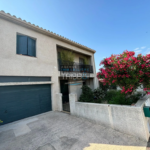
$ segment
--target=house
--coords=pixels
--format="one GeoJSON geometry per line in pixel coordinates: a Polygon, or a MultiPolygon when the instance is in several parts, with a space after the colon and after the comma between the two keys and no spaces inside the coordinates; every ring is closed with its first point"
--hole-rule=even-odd
{"type": "Polygon", "coordinates": [[[20,119],[28,117],[42,113],[53,110],[59,110],[60,102],[57,96],[58,93],[62,93],[62,101],[64,107],[68,105],[69,99],[68,95],[73,92],[77,93],[79,98],[81,91],[81,87],[83,83],[89,86],[93,89],[98,87],[98,81],[97,83],[95,64],[94,56],[95,50],[92,49],[70,40],[64,37],[54,33],[21,19],[4,12],[5,11],[0,11],[0,119],[3,120],[4,124],[19,120],[20,119]],[[76,66],[81,67],[86,65],[90,68],[88,79],[84,80],[76,78],[72,78],[66,74],[65,79],[61,72],[61,67],[67,67],[61,62],[60,64],[59,55],[62,51],[67,51],[69,55],[70,52],[74,54],[74,62],[72,66],[76,66]],[[88,63],[88,65],[84,63],[85,58],[88,63]]]}

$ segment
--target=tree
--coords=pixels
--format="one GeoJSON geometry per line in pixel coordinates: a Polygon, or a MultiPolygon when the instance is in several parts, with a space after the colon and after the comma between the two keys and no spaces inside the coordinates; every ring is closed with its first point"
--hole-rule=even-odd
{"type": "Polygon", "coordinates": [[[118,55],[111,55],[111,57],[107,58],[104,59],[100,64],[100,65],[104,65],[104,67],[99,69],[100,70],[97,74],[98,79],[105,85],[107,84],[112,85],[110,84],[115,84],[121,88],[122,89],[121,92],[127,94],[127,95],[131,95],[139,86],[144,85],[144,92],[145,90],[147,94],[150,94],[148,91],[150,88],[150,54],[143,56],[140,53],[136,58],[135,53],[135,52],[125,50],[122,54],[118,55]]]}

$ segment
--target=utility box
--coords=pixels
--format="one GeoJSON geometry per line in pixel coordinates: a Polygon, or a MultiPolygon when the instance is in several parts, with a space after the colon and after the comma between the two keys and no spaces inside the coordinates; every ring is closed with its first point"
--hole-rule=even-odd
{"type": "Polygon", "coordinates": [[[150,106],[144,106],[143,108],[145,116],[146,117],[150,117],[150,106]]]}

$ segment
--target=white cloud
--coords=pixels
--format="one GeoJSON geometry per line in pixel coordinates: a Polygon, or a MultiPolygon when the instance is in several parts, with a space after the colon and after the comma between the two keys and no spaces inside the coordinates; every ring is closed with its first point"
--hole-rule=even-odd
{"type": "Polygon", "coordinates": [[[146,54],[150,51],[150,48],[146,48],[148,49],[143,53],[146,54]]]}
{"type": "Polygon", "coordinates": [[[140,53],[142,51],[140,50],[136,50],[134,51],[136,55],[140,53]]]}
{"type": "Polygon", "coordinates": [[[134,49],[135,51],[139,49],[140,48],[136,48],[134,49]]]}
{"type": "Polygon", "coordinates": [[[142,47],[141,48],[141,49],[145,49],[147,47],[144,46],[142,47]]]}

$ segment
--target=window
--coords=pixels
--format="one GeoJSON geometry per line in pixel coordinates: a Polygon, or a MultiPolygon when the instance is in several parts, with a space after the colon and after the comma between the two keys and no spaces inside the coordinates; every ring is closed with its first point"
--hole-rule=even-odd
{"type": "Polygon", "coordinates": [[[84,64],[84,59],[83,58],[79,58],[79,64],[82,65],[84,64]]]}
{"type": "Polygon", "coordinates": [[[17,35],[17,54],[28,55],[26,56],[31,56],[35,57],[36,56],[36,52],[35,47],[36,43],[35,39],[33,39],[27,36],[21,35],[17,35]]]}

